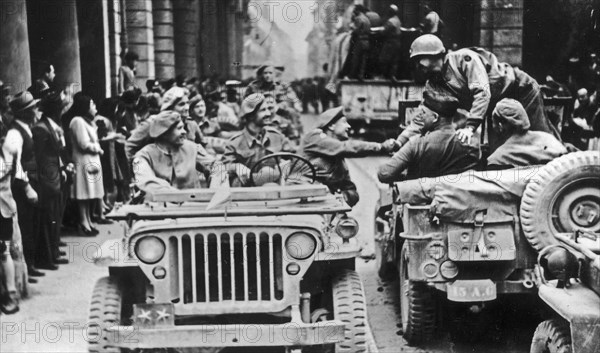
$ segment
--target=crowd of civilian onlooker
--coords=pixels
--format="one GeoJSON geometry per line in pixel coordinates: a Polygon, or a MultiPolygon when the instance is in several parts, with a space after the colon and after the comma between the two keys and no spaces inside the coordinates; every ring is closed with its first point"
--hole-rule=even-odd
{"type": "Polygon", "coordinates": [[[97,225],[112,223],[105,216],[119,202],[128,202],[137,192],[130,187],[134,182],[131,162],[135,152],[128,140],[135,140],[135,133],[157,114],[167,110],[177,111],[184,120],[188,139],[203,146],[209,153],[220,154],[224,152],[225,141],[242,128],[240,121],[240,104],[243,98],[252,93],[264,93],[273,116],[273,125],[293,140],[299,139],[299,116],[302,105],[293,88],[279,79],[279,68],[267,64],[258,68],[256,80],[248,83],[247,87],[240,81],[219,81],[215,76],[199,79],[180,76],[163,81],[147,80],[145,87],[139,87],[136,72],[137,55],[129,51],[124,57],[124,64],[119,70],[118,95],[95,100],[84,91],[74,93],[55,84],[55,69],[51,63],[42,63],[39,75],[28,90],[11,95],[8,87],[0,83],[2,95],[0,102],[0,191],[2,195],[0,203],[0,251],[2,263],[0,267],[0,297],[2,313],[10,314],[19,310],[19,299],[25,291],[26,283],[37,283],[47,270],[52,271],[68,263],[61,238],[65,234],[92,237],[98,234],[97,225]]]}
{"type": "MultiPolygon", "coordinates": [[[[556,125],[562,127],[561,135],[564,141],[572,144],[580,150],[599,149],[598,139],[600,135],[600,59],[595,53],[591,53],[587,57],[582,59],[574,57],[570,59],[568,74],[563,84],[551,76],[546,76],[546,81],[542,86],[542,92],[546,98],[559,98],[570,97],[572,101],[566,108],[567,114],[564,121],[553,121],[556,125]]],[[[556,120],[563,116],[563,109],[548,108],[549,112],[549,118],[556,120]]]]}

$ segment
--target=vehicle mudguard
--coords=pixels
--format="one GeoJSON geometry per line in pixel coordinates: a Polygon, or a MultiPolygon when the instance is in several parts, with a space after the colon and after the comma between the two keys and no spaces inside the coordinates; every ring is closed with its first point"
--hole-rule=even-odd
{"type": "Polygon", "coordinates": [[[548,283],[541,285],[538,292],[541,299],[549,305],[552,309],[566,320],[570,322],[571,330],[573,352],[600,352],[600,310],[590,310],[593,308],[600,308],[600,296],[590,289],[580,283],[574,283],[568,288],[556,288],[554,280],[548,283]]]}

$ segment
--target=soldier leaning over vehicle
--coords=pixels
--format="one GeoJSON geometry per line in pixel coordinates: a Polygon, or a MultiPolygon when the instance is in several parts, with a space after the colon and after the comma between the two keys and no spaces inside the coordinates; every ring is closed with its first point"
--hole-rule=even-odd
{"type": "MultiPolygon", "coordinates": [[[[538,83],[526,73],[505,63],[500,63],[495,55],[481,48],[462,49],[448,53],[439,38],[433,35],[422,35],[412,43],[410,58],[418,63],[418,70],[422,71],[428,78],[425,90],[456,97],[460,104],[460,108],[469,109],[469,114],[466,127],[456,132],[461,140],[469,142],[474,132],[482,125],[486,128],[481,134],[487,134],[490,152],[494,151],[502,142],[495,134],[491,127],[491,113],[495,104],[503,98],[512,98],[521,102],[530,118],[532,130],[550,133],[560,140],[559,132],[551,123],[544,111],[542,94],[538,83]]],[[[421,130],[418,120],[414,121],[397,139],[400,144],[406,143],[410,137],[419,134],[421,130]]]]}
{"type": "Polygon", "coordinates": [[[225,170],[216,163],[212,164],[212,169],[208,169],[205,155],[198,150],[201,146],[188,140],[184,124],[179,113],[172,111],[164,111],[154,117],[149,128],[149,137],[154,141],[138,151],[133,161],[133,168],[137,186],[146,193],[163,190],[201,188],[201,182],[197,170],[210,177],[210,186],[215,187],[223,185],[227,178],[219,174],[225,170]]]}
{"type": "MultiPolygon", "coordinates": [[[[250,169],[262,158],[270,154],[282,152],[296,152],[288,139],[279,131],[269,126],[271,124],[273,116],[269,107],[265,102],[265,96],[259,93],[255,93],[246,97],[242,103],[241,110],[241,121],[244,126],[243,130],[232,136],[225,146],[225,152],[222,159],[233,180],[232,185],[238,186],[246,184],[250,176],[250,169]]],[[[261,171],[265,176],[271,174],[266,171],[261,171]]],[[[272,166],[265,166],[268,168],[272,166]]]]}
{"type": "Polygon", "coordinates": [[[505,98],[497,104],[492,114],[494,130],[505,142],[492,153],[488,158],[488,169],[500,169],[541,164],[545,164],[562,155],[567,153],[567,149],[552,135],[548,133],[537,131],[529,131],[530,127],[530,122],[526,112],[521,103],[513,99],[505,98]]]}
{"type": "Polygon", "coordinates": [[[383,183],[391,183],[405,179],[416,179],[424,177],[434,177],[462,172],[476,167],[480,158],[480,154],[477,141],[468,144],[460,140],[453,125],[452,120],[460,104],[457,99],[449,96],[435,95],[429,91],[424,91],[424,102],[418,107],[418,117],[423,125],[422,130],[427,133],[423,136],[414,136],[396,152],[391,159],[379,167],[378,178],[383,183]],[[406,170],[406,178],[401,174],[406,170]]]}
{"type": "Polygon", "coordinates": [[[354,140],[348,140],[348,133],[350,126],[343,114],[342,106],[325,111],[319,116],[319,127],[305,135],[302,140],[299,154],[307,158],[315,166],[318,181],[328,186],[332,193],[341,192],[349,205],[354,206],[360,199],[355,185],[352,181],[345,161],[345,157],[357,157],[384,152],[392,152],[396,145],[394,140],[390,139],[381,144],[354,140]]]}

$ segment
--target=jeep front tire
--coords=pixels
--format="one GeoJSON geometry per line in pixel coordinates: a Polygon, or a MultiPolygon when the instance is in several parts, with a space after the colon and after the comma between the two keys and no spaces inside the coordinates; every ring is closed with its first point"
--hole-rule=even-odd
{"type": "Polygon", "coordinates": [[[122,314],[123,296],[122,288],[117,279],[113,277],[103,277],[97,281],[93,292],[89,314],[88,347],[89,352],[94,353],[118,353],[123,352],[118,348],[107,346],[109,332],[106,331],[109,327],[122,324],[122,314]]]}
{"type": "Polygon", "coordinates": [[[339,275],[335,277],[332,287],[332,292],[334,319],[342,321],[346,325],[344,333],[345,340],[335,344],[335,353],[357,353],[368,352],[369,337],[371,337],[366,312],[367,312],[365,295],[362,283],[357,272],[350,270],[345,270],[339,275]]]}

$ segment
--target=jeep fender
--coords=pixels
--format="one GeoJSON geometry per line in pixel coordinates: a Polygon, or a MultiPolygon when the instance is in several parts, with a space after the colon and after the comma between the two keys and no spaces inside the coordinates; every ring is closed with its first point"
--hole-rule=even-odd
{"type": "Polygon", "coordinates": [[[570,323],[573,349],[573,352],[596,352],[600,351],[600,312],[597,310],[590,310],[590,308],[600,308],[600,297],[594,292],[580,283],[574,283],[568,288],[556,288],[551,282],[539,287],[539,296],[545,302],[558,314],[570,323]]]}
{"type": "Polygon", "coordinates": [[[138,267],[138,261],[130,255],[125,239],[121,238],[122,239],[113,239],[105,241],[97,250],[93,258],[94,264],[105,267],[115,267],[119,268],[124,267],[138,267]]]}

